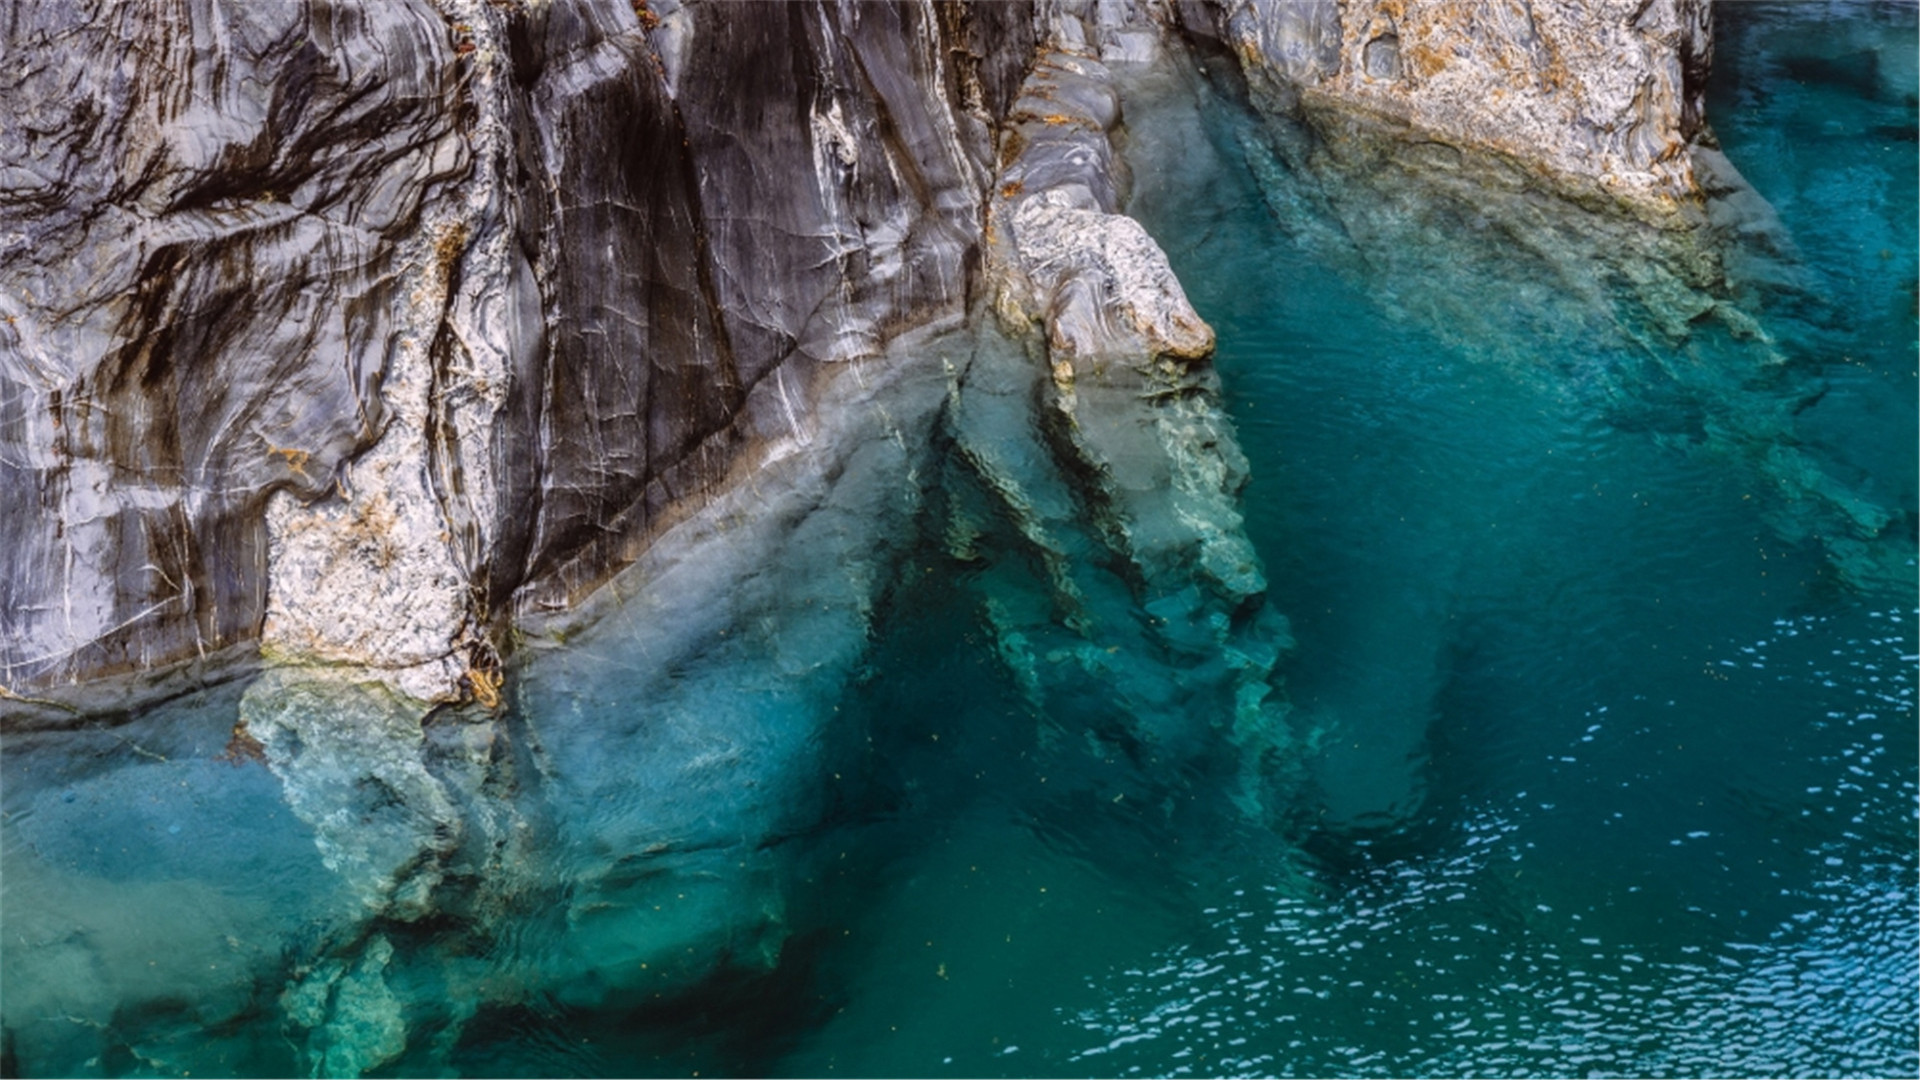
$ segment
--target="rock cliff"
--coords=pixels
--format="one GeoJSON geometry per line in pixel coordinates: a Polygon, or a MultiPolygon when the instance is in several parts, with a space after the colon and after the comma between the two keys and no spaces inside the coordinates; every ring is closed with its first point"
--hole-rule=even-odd
{"type": "Polygon", "coordinates": [[[1032,17],[1021,5],[491,4],[245,5],[207,1],[147,9],[110,4],[23,7],[6,22],[6,54],[30,59],[5,75],[4,187],[0,189],[0,532],[0,683],[16,696],[121,673],[143,685],[168,665],[261,646],[278,659],[351,664],[423,702],[470,697],[497,669],[490,642],[515,612],[569,606],[634,557],[659,528],[797,424],[820,366],[876,354],[900,330],[961,316],[976,269],[992,134],[1027,66],[1032,17]]]}
{"type": "MultiPolygon", "coordinates": [[[[23,7],[6,22],[5,126],[0,193],[0,680],[11,712],[57,722],[76,701],[91,709],[254,656],[346,666],[424,703],[495,698],[501,636],[516,619],[570,609],[718,487],[750,477],[802,423],[823,368],[879,353],[903,329],[959,321],[994,255],[989,217],[1037,269],[994,288],[1004,307],[1040,303],[1062,358],[1117,330],[1192,356],[1207,348],[1198,320],[1152,323],[1185,305],[1102,294],[1106,276],[1130,282],[1151,242],[1117,211],[1127,178],[1098,129],[1118,122],[1114,99],[1079,67],[1153,59],[1168,25],[1233,44],[1251,76],[1281,95],[1338,101],[1643,202],[1686,197],[1709,36],[1704,2],[1461,5],[1393,2],[959,4],[484,3],[474,0],[256,5],[192,0],[168,7],[87,4],[23,7]],[[1053,184],[1030,147],[1081,139],[1095,159],[1088,183],[1053,184]]],[[[1164,266],[1140,280],[1154,298],[1179,292],[1164,266]]]]}

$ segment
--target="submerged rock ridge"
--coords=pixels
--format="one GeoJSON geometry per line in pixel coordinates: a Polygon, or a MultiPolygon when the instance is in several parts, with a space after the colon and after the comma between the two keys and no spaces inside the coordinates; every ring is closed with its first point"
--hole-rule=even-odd
{"type": "Polygon", "coordinates": [[[1272,670],[1289,642],[1285,620],[1265,605],[1266,580],[1242,523],[1238,496],[1248,476],[1210,366],[1214,332],[1194,311],[1160,247],[1120,207],[1125,172],[1109,137],[1120,121],[1120,95],[1108,62],[1131,69],[1166,59],[1152,35],[1121,36],[1129,13],[1111,11],[1087,24],[1069,15],[1057,19],[1010,114],[988,216],[988,278],[997,315],[1046,372],[1030,383],[1008,369],[1008,349],[977,355],[946,416],[956,452],[951,464],[949,533],[963,557],[977,556],[981,515],[993,514],[1047,569],[1050,610],[1018,611],[991,595],[984,599],[985,621],[1016,681],[1041,715],[1100,715],[1099,734],[1135,757],[1166,766],[1199,758],[1223,741],[1238,751],[1236,801],[1256,818],[1284,812],[1296,744],[1272,670]],[[1045,432],[1044,445],[1028,449],[1006,436],[1020,430],[1045,432]]]}

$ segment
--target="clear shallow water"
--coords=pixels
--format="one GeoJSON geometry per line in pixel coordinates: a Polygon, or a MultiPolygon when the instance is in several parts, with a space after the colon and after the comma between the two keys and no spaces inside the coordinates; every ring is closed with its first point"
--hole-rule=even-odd
{"type": "MultiPolygon", "coordinates": [[[[1819,544],[1791,530],[1747,459],[1684,436],[1688,401],[1620,393],[1585,338],[1547,333],[1467,340],[1401,267],[1441,274],[1424,286],[1485,307],[1525,306],[1512,284],[1447,274],[1444,253],[1360,259],[1260,147],[1270,131],[1219,82],[1141,85],[1128,97],[1134,204],[1221,339],[1217,368],[1250,470],[1246,522],[1296,642],[1280,669],[1303,745],[1298,799],[1272,828],[1247,821],[1203,759],[1170,766],[1110,735],[1100,701],[1059,695],[1037,714],[982,609],[1043,607],[1046,566],[965,558],[951,536],[927,537],[881,600],[867,646],[840,573],[886,562],[822,523],[723,603],[693,604],[708,566],[582,646],[530,662],[510,734],[548,819],[530,811],[532,887],[490,940],[469,940],[456,918],[385,930],[398,952],[384,985],[420,1017],[444,1003],[490,1003],[423,1022],[383,1073],[516,1075],[1911,1074],[1920,1068],[1914,597],[1911,580],[1863,592],[1838,580],[1819,544]],[[663,945],[680,934],[745,966],[679,996],[650,990],[663,945]],[[666,853],[650,863],[608,862],[607,843],[666,853]],[[743,791],[724,753],[743,754],[762,778],[743,791]],[[682,901],[653,924],[621,913],[682,901]]],[[[338,886],[263,768],[222,760],[237,688],[64,747],[10,741],[6,828],[5,929],[67,980],[31,999],[38,1013],[73,1013],[70,1060],[36,1027],[34,1049],[85,1073],[284,1073],[305,1068],[276,1011],[287,972],[329,937],[338,886]],[[85,1006],[106,986],[146,1003],[110,1027],[175,1019],[180,1036],[100,1044],[85,1006]]],[[[1712,117],[1729,155],[1781,213],[1807,280],[1760,305],[1783,349],[1827,388],[1793,428],[1819,469],[1895,508],[1914,500],[1916,146],[1912,9],[1722,5],[1712,117]]],[[[849,498],[853,518],[913,511],[849,498]]],[[[1722,414],[1772,405],[1761,387],[1722,414]]]]}

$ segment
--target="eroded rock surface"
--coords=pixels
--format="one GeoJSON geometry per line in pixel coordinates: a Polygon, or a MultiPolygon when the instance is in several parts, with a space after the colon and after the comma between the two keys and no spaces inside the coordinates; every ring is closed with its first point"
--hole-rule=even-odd
{"type": "MultiPolygon", "coordinates": [[[[129,750],[65,788],[51,740],[10,796],[5,842],[49,848],[8,885],[39,908],[7,960],[40,1020],[19,1030],[33,1060],[73,1063],[114,1044],[153,1068],[231,1068],[236,1059],[353,1075],[435,1039],[450,1047],[481,1004],[616,1008],[779,957],[799,840],[839,808],[825,781],[847,737],[837,706],[915,543],[973,565],[981,628],[1037,717],[1071,717],[1097,755],[1134,758],[1138,804],[1200,775],[1255,817],[1285,814],[1303,743],[1273,673],[1289,640],[1239,516],[1246,471],[1207,362],[1214,341],[1155,242],[1128,216],[1116,69],[1167,61],[1173,9],[1149,3],[980,4],[480,3],[249,6],[200,0],[181,9],[23,7],[8,24],[0,105],[23,120],[0,128],[0,688],[15,731],[77,723],[66,686],[117,673],[149,692],[168,665],[260,649],[276,667],[232,695],[232,745],[129,750]],[[281,888],[224,892],[154,885],[159,875],[233,877],[246,853],[171,850],[133,869],[56,842],[89,809],[130,791],[168,809],[221,758],[251,802],[278,808],[260,848],[301,851],[281,888]],[[232,971],[143,973],[144,943],[121,907],[199,904],[231,928],[232,971]],[[224,1057],[193,1040],[250,1008],[279,1010],[286,1044],[224,1057]],[[207,1000],[196,1016],[152,1018],[181,983],[207,1000]],[[1006,331],[941,335],[992,306],[1006,331]],[[70,995],[62,971],[99,968],[70,995]]],[[[1283,224],[1385,269],[1417,314],[1473,331],[1474,319],[1409,252],[1443,250],[1424,230],[1474,229],[1474,265],[1514,276],[1509,313],[1643,359],[1638,332],[1742,342],[1735,390],[1775,380],[1782,366],[1674,205],[1741,189],[1698,136],[1702,3],[1478,5],[1330,1],[1179,8],[1188,30],[1225,39],[1278,105],[1309,117],[1302,138],[1247,148],[1283,224]],[[1540,295],[1608,244],[1641,271],[1616,292],[1540,295]],[[1541,202],[1532,167],[1638,209],[1541,202]]],[[[1770,461],[1794,398],[1761,395],[1780,407],[1711,410],[1699,426],[1770,461]]],[[[102,749],[165,725],[165,712],[83,736],[102,749]]],[[[1712,227],[1762,232],[1761,215],[1707,206],[1712,227]]]]}
{"type": "Polygon", "coordinates": [[[1180,5],[1190,28],[1229,43],[1251,76],[1282,97],[1321,97],[1406,122],[1444,141],[1500,154],[1557,175],[1562,180],[1663,209],[1699,193],[1687,145],[1703,130],[1703,103],[1711,53],[1710,0],[1522,0],[1461,3],[1446,0],[1187,0],[1180,5]]]}
{"type": "Polygon", "coordinates": [[[434,331],[414,301],[412,255],[428,201],[471,164],[452,104],[461,87],[446,21],[428,5],[407,2],[370,11],[289,5],[188,4],[176,12],[107,3],[20,7],[6,22],[4,168],[0,178],[0,583],[0,682],[18,689],[164,664],[256,638],[268,595],[265,501],[277,489],[311,501],[331,493],[346,461],[376,440],[389,419],[381,388],[400,343],[434,331]]]}
{"type": "Polygon", "coordinates": [[[33,59],[5,76],[7,166],[1,200],[0,335],[0,548],[0,675],[14,713],[65,714],[20,701],[80,680],[146,673],[262,640],[276,659],[351,664],[422,703],[463,699],[494,669],[491,640],[512,613],[568,607],[637,555],[653,535],[805,414],[815,368],[875,354],[900,330],[960,315],[974,267],[994,125],[1025,70],[1032,18],[1021,5],[493,4],[454,0],[393,6],[245,5],[206,1],[176,11],[104,5],[22,9],[7,25],[6,53],[33,59]]]}
{"type": "MultiPolygon", "coordinates": [[[[443,4],[25,8],[7,23],[7,112],[0,271],[0,691],[10,733],[74,725],[98,708],[176,691],[216,664],[261,651],[274,666],[232,704],[240,763],[255,780],[266,763],[294,820],[283,826],[339,886],[292,930],[213,889],[205,908],[235,903],[275,953],[184,985],[226,1004],[237,986],[276,985],[274,1010],[302,1060],[282,1061],[282,1046],[209,1046],[197,1017],[173,1017],[147,981],[62,982],[96,939],[135,975],[148,946],[120,932],[114,912],[154,891],[100,884],[119,864],[9,874],[9,903],[44,906],[52,922],[6,953],[10,987],[53,1021],[17,1026],[10,996],[6,1048],[57,1071],[127,1052],[155,1067],[356,1075],[436,1032],[451,1041],[478,1003],[557,999],[583,1005],[690,984],[725,966],[768,966],[782,941],[783,861],[756,853],[817,821],[816,741],[890,571],[889,538],[911,535],[912,474],[944,376],[923,357],[886,353],[903,332],[960,322],[976,279],[993,133],[1025,71],[1034,29],[1025,5],[443,4]],[[738,627],[764,621],[773,660],[758,694],[736,693],[730,667],[674,695],[679,668],[639,665],[630,692],[586,703],[535,679],[551,709],[507,727],[498,648],[513,623],[536,635],[591,598],[644,610],[664,589],[683,611],[729,596],[702,632],[676,614],[633,641],[615,618],[599,634],[619,650],[720,648],[738,627]],[[542,911],[567,957],[518,956],[493,935],[542,911]],[[934,375],[934,394],[869,398],[904,370],[934,375]],[[817,584],[810,603],[785,595],[782,573],[817,584]],[[90,879],[100,908],[58,909],[90,879]],[[639,581],[594,592],[645,555],[639,581]],[[525,848],[532,837],[564,841],[546,860],[525,848]],[[718,814],[715,796],[764,789],[718,814]],[[786,544],[804,564],[759,561],[786,544]]],[[[109,770],[137,790],[159,781],[142,757],[109,770]]]]}
{"type": "Polygon", "coordinates": [[[57,724],[69,714],[22,698],[106,701],[69,685],[120,674],[137,697],[172,665],[249,654],[258,641],[275,660],[350,665],[425,705],[491,696],[501,632],[517,617],[574,606],[716,487],[750,474],[807,410],[817,367],[875,355],[902,329],[960,317],[981,263],[1001,265],[1000,306],[1044,319],[1055,360],[1121,349],[1186,360],[1206,353],[1208,334],[1142,230],[1117,211],[1128,180],[1106,136],[1119,117],[1104,67],[1160,57],[1167,23],[1232,44],[1249,75],[1285,100],[1337,104],[1654,206],[1698,190],[1699,89],[1710,47],[1705,3],[1474,5],[1392,2],[936,4],[510,4],[424,0],[389,7],[195,2],[173,12],[108,5],[25,9],[7,25],[7,53],[36,58],[5,77],[10,165],[1,176],[0,483],[0,679],[10,712],[57,724]]]}
{"type": "Polygon", "coordinates": [[[977,353],[947,418],[956,451],[948,484],[956,547],[972,550],[995,531],[981,518],[999,518],[1000,543],[1028,550],[1046,568],[1051,610],[1021,610],[990,594],[983,604],[999,653],[1035,708],[1044,715],[1103,714],[1102,736],[1131,755],[1173,767],[1234,747],[1239,805],[1255,817],[1281,811],[1296,742],[1272,670],[1289,641],[1284,619],[1265,607],[1266,580],[1238,510],[1247,472],[1209,364],[1214,332],[1194,311],[1159,246],[1119,208],[1125,177],[1109,135],[1121,121],[1118,88],[1100,49],[1131,68],[1162,53],[1132,48],[1139,28],[1155,25],[1142,12],[1112,9],[1059,13],[1009,119],[1008,152],[990,204],[989,275],[997,312],[1013,334],[1035,336],[1029,359],[1003,347],[977,353]],[[1021,361],[1046,364],[1045,377],[1022,379],[1021,361]],[[1030,447],[1016,433],[1038,431],[1044,439],[1030,447]]]}

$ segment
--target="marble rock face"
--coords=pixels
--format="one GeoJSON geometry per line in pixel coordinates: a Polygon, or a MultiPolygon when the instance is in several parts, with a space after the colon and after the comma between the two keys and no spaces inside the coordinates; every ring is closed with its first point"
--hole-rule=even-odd
{"type": "Polygon", "coordinates": [[[900,332],[962,317],[984,266],[1015,252],[1024,268],[995,288],[1004,305],[1039,304],[1056,360],[1122,350],[1178,359],[1205,355],[1210,338],[1148,238],[1119,211],[1127,178],[1105,135],[1118,119],[1102,65],[1152,62],[1172,25],[1232,44],[1250,75],[1286,95],[1320,95],[1653,203],[1687,195],[1710,32],[1704,0],[1463,5],[1412,0],[844,4],[408,2],[384,4],[189,2],[165,9],[100,3],[23,6],[4,26],[0,144],[0,706],[34,724],[149,694],[169,674],[251,657],[341,665],[424,704],[492,696],[500,636],[515,619],[571,609],[721,486],[751,475],[802,423],[821,366],[878,356],[900,332]]]}
{"type": "Polygon", "coordinates": [[[562,3],[251,4],[201,0],[173,7],[31,4],[6,21],[0,177],[0,678],[11,711],[58,722],[72,683],[97,681],[85,705],[112,704],[101,677],[126,676],[134,696],[171,665],[264,649],[272,659],[344,664],[421,702],[463,699],[495,668],[489,641],[516,612],[566,608],[634,559],[653,534],[799,423],[817,367],[877,354],[900,331],[959,316],[969,295],[995,126],[1026,70],[1033,16],[1023,5],[562,3]]]}
{"type": "Polygon", "coordinates": [[[382,388],[402,355],[432,333],[422,294],[444,291],[424,208],[472,163],[449,106],[461,87],[445,20],[425,5],[395,4],[371,13],[280,5],[187,4],[181,12],[105,3],[19,7],[7,20],[0,161],[0,479],[0,682],[18,689],[166,663],[257,636],[267,597],[266,499],[277,490],[306,501],[329,497],[349,460],[378,438],[392,416],[382,388]]]}
{"type": "Polygon", "coordinates": [[[1344,103],[1635,197],[1680,198],[1695,182],[1672,140],[1693,138],[1706,31],[1703,3],[1466,5],[1379,0],[772,3],[548,0],[184,1],[168,8],[82,1],[18,6],[0,26],[0,721],[9,741],[9,828],[54,855],[9,873],[36,939],[9,958],[19,986],[54,995],[66,967],[95,962],[62,913],[96,926],[104,976],[79,999],[24,996],[46,1021],[20,1037],[34,1061],[86,1061],[117,1012],[179,992],[185,970],[144,971],[145,942],[107,895],[218,912],[232,953],[186,1031],[229,1022],[267,985],[311,1069],[348,1075],[389,1062],[424,1033],[462,1025],[479,1000],[621,1007],[728,966],[763,970],[778,957],[802,838],[844,798],[822,783],[855,739],[833,702],[857,670],[911,546],[927,536],[976,569],[984,630],[1034,712],[1085,718],[1097,742],[1175,777],[1195,762],[1251,817],[1283,815],[1302,742],[1275,671],[1289,638],[1239,514],[1246,469],[1207,360],[1215,342],[1154,240],[1127,215],[1120,72],[1176,61],[1173,27],[1228,42],[1275,94],[1344,103]],[[274,670],[202,691],[218,704],[75,723],[262,656],[274,670]],[[162,829],[152,867],[103,865],[78,843],[105,827],[162,829]],[[477,959],[419,939],[443,923],[481,940],[554,945],[477,959]],[[170,883],[198,876],[247,887],[205,899],[170,883]],[[238,815],[256,838],[229,850],[207,842],[238,815]],[[295,938],[296,972],[252,942],[295,938]],[[524,652],[508,688],[499,651],[513,637],[524,652]],[[998,326],[962,324],[991,304],[998,326]]]}

